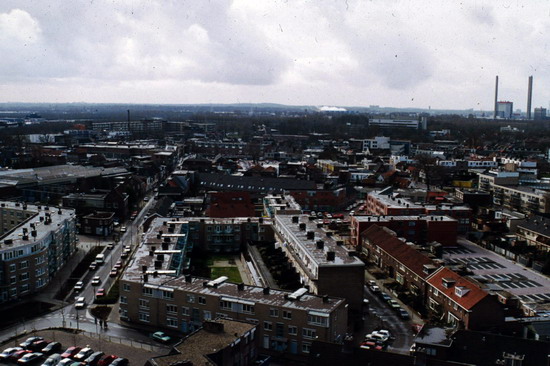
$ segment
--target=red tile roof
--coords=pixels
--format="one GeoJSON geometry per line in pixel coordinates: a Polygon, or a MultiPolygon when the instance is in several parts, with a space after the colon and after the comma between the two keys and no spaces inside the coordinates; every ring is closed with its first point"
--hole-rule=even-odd
{"type": "Polygon", "coordinates": [[[488,293],[472,282],[449,269],[444,267],[432,274],[427,281],[430,285],[438,290],[465,309],[469,310],[486,297],[488,296],[488,293]],[[443,287],[443,278],[453,280],[456,282],[449,288],[443,287]],[[456,287],[463,287],[469,291],[461,297],[456,294],[456,287]]]}
{"type": "Polygon", "coordinates": [[[387,228],[376,225],[372,225],[361,234],[363,240],[367,239],[371,244],[377,246],[415,273],[418,277],[425,278],[428,276],[424,271],[424,265],[428,264],[438,266],[440,266],[425,255],[408,245],[397,237],[394,232],[387,228]]]}

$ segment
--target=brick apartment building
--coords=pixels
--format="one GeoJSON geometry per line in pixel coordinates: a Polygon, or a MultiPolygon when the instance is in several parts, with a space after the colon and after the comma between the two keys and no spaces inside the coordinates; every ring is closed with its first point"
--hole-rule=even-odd
{"type": "Polygon", "coordinates": [[[374,225],[362,233],[362,248],[364,254],[390,277],[394,279],[417,297],[436,316],[449,324],[467,329],[478,330],[485,330],[495,328],[503,324],[504,316],[502,306],[495,296],[491,295],[476,283],[462,276],[443,266],[396,236],[392,231],[387,228],[374,225]]]}
{"type": "Polygon", "coordinates": [[[274,229],[277,240],[292,265],[300,276],[301,282],[308,287],[311,293],[341,297],[346,299],[352,311],[359,312],[362,305],[364,281],[364,263],[351,252],[343,246],[343,241],[335,239],[332,231],[328,230],[321,220],[316,220],[313,216],[303,215],[293,215],[277,214],[274,220],[274,229]]]}
{"type": "Polygon", "coordinates": [[[375,225],[386,227],[395,232],[397,235],[415,243],[422,244],[432,242],[438,242],[445,246],[456,246],[457,232],[458,221],[447,216],[427,215],[387,216],[357,216],[351,216],[351,244],[356,248],[360,243],[360,239],[361,233],[371,226],[375,225]]]}
{"type": "Polygon", "coordinates": [[[457,220],[457,227],[458,233],[465,233],[469,232],[472,213],[472,209],[466,206],[461,206],[444,203],[440,204],[421,204],[415,203],[406,198],[401,197],[394,195],[391,186],[382,190],[369,193],[366,200],[365,209],[367,215],[407,216],[408,215],[442,215],[451,217],[457,220]]]}
{"type": "Polygon", "coordinates": [[[121,319],[138,324],[190,333],[197,329],[206,321],[217,318],[228,318],[258,324],[258,335],[261,347],[267,350],[297,354],[307,354],[313,340],[317,338],[332,342],[339,342],[345,334],[347,327],[347,302],[340,298],[309,294],[305,288],[293,293],[289,292],[241,284],[227,283],[225,276],[214,280],[180,275],[184,264],[185,253],[190,247],[185,238],[194,236],[188,222],[178,221],[164,221],[157,219],[145,235],[135,254],[135,258],[124,273],[120,281],[120,309],[121,319]]]}
{"type": "Polygon", "coordinates": [[[0,303],[16,300],[20,298],[40,291],[50,282],[57,271],[62,268],[75,251],[76,247],[76,223],[74,210],[52,208],[45,206],[28,205],[24,203],[2,202],[0,206],[0,232],[2,232],[0,250],[0,303]]]}

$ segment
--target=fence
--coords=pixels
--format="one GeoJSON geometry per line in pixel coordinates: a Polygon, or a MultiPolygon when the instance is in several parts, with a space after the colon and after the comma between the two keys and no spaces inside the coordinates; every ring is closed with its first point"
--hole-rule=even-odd
{"type": "Polygon", "coordinates": [[[127,338],[123,338],[116,336],[99,333],[85,331],[81,331],[80,334],[103,341],[127,346],[135,348],[138,348],[152,352],[159,353],[166,352],[166,348],[154,346],[154,345],[139,341],[127,338]]]}

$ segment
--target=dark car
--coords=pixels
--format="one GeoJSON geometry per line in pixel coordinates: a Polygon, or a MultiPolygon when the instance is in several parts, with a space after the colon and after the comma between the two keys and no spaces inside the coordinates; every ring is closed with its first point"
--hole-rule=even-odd
{"type": "Polygon", "coordinates": [[[108,355],[104,357],[98,362],[98,366],[107,366],[111,364],[112,362],[118,358],[118,356],[114,355],[108,355]]]}
{"type": "Polygon", "coordinates": [[[60,355],[64,358],[71,358],[77,354],[81,349],[81,347],[72,346],[72,347],[67,348],[65,352],[60,355]]]}
{"type": "Polygon", "coordinates": [[[124,358],[118,358],[111,362],[110,366],[127,366],[129,362],[128,359],[124,358]]]}
{"type": "Polygon", "coordinates": [[[41,350],[42,353],[46,355],[50,355],[56,353],[60,353],[62,348],[62,347],[61,343],[57,342],[51,342],[41,350]]]}
{"type": "Polygon", "coordinates": [[[89,366],[95,366],[99,363],[98,362],[104,354],[103,352],[99,351],[92,354],[87,358],[84,361],[85,364],[89,366]]]}
{"type": "Polygon", "coordinates": [[[27,348],[36,352],[39,352],[45,347],[49,344],[49,342],[45,340],[39,340],[34,342],[27,348]]]}
{"type": "Polygon", "coordinates": [[[40,340],[44,340],[43,339],[42,337],[33,336],[35,337],[30,337],[25,340],[24,342],[20,343],[20,346],[24,348],[28,348],[30,346],[35,342],[40,340]]]}
{"type": "Polygon", "coordinates": [[[401,319],[406,320],[410,319],[410,316],[406,310],[402,308],[400,308],[397,310],[399,315],[401,318],[401,319]]]}

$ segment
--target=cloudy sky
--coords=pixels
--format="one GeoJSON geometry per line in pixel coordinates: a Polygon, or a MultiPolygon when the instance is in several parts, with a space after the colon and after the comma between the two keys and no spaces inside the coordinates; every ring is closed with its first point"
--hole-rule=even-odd
{"type": "Polygon", "coordinates": [[[46,1],[0,0],[0,102],[109,102],[132,103],[205,103],[269,102],[296,105],[380,106],[493,109],[494,75],[500,75],[500,99],[514,101],[514,107],[526,110],[527,76],[534,75],[533,106],[549,106],[550,99],[550,0],[443,1],[293,0],[211,0],[50,0],[46,1]]]}

